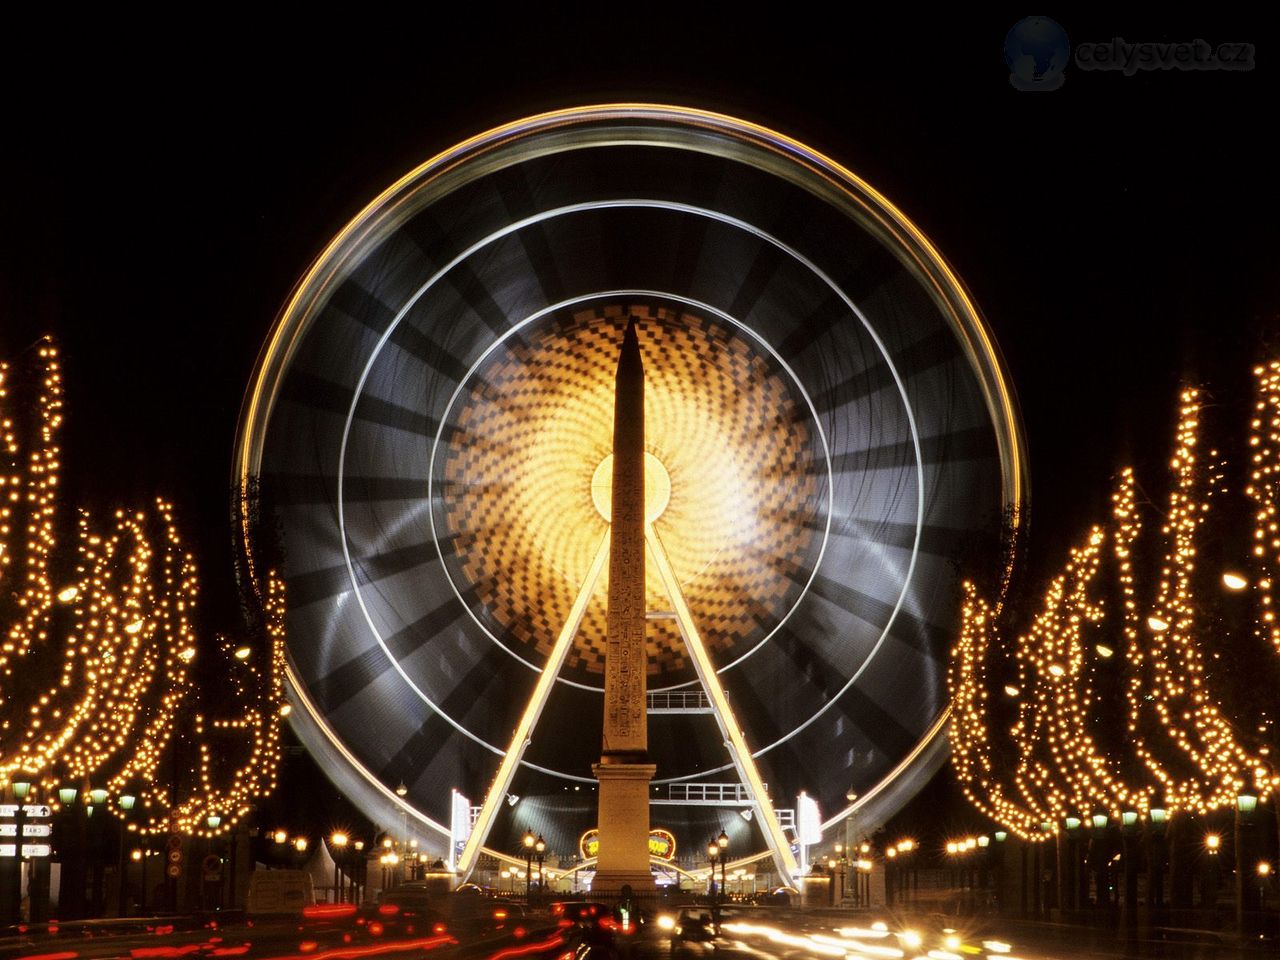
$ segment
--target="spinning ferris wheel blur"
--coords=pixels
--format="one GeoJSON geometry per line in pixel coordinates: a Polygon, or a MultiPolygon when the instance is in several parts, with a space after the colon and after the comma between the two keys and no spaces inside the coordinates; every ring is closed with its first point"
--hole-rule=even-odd
{"type": "MultiPolygon", "coordinates": [[[[805,790],[839,818],[851,787],[868,822],[899,805],[944,758],[945,661],[958,611],[957,562],[996,567],[1002,520],[1022,502],[1026,480],[1017,414],[992,340],[962,285],[926,238],[878,192],[837,164],[792,139],[734,118],[662,105],[605,105],[534,116],[473,137],[409,172],[366,207],[327,247],[300,282],[264,349],[243,410],[236,471],[279,543],[246,542],[248,556],[277,550],[289,593],[289,661],[296,730],[339,784],[377,820],[395,823],[406,806],[419,830],[449,834],[452,788],[478,800],[485,794],[608,524],[597,488],[609,447],[612,374],[622,329],[634,319],[646,359],[646,449],[663,492],[653,514],[673,570],[777,806],[805,790]]],[[[599,750],[605,583],[598,584],[550,696],[490,839],[499,850],[532,826],[556,849],[572,849],[595,815],[590,764],[599,750]]],[[[656,819],[682,841],[720,832],[723,808],[689,798],[731,795],[732,767],[703,703],[657,576],[650,574],[647,662],[656,819]]],[[[737,832],[761,844],[748,818],[732,818],[737,832]]]]}

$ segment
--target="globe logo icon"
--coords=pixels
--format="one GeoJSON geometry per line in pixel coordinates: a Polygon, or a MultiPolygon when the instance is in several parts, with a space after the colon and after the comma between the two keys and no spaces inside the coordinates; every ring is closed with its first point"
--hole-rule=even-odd
{"type": "Polygon", "coordinates": [[[1059,89],[1065,80],[1064,71],[1069,59],[1070,46],[1066,32],[1058,23],[1048,17],[1026,17],[1013,26],[1006,37],[1004,45],[1005,58],[1010,70],[1009,82],[1017,89],[1027,91],[1046,91],[1059,89]]]}

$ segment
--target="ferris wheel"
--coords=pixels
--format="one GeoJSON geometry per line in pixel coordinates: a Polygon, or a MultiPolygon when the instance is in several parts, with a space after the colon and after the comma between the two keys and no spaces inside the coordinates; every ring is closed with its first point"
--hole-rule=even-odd
{"type": "MultiPolygon", "coordinates": [[[[773,805],[783,810],[803,790],[835,821],[856,810],[866,827],[896,808],[944,760],[945,662],[958,612],[960,566],[997,567],[1002,526],[1026,494],[1019,417],[991,337],[962,285],[921,231],[866,182],[796,140],[727,116],[668,106],[622,104],[572,109],[532,117],[480,134],[423,163],[386,189],[332,240],[297,286],[264,348],[241,415],[235,481],[254,495],[257,535],[243,523],[249,562],[268,552],[288,583],[288,651],[294,727],[335,781],[377,821],[448,837],[458,795],[480,800],[490,792],[558,636],[583,594],[574,640],[546,693],[486,839],[499,852],[530,828],[570,850],[596,817],[590,764],[599,755],[606,583],[593,566],[608,517],[600,476],[610,450],[613,370],[623,329],[634,322],[644,354],[649,497],[668,562],[773,805]]],[[[649,573],[647,676],[655,819],[679,841],[697,842],[731,824],[736,849],[766,843],[738,777],[743,758],[728,755],[660,576],[649,573]]]]}

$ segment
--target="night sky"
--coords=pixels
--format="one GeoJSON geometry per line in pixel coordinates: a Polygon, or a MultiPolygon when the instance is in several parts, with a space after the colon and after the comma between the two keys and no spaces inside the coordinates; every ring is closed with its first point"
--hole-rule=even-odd
{"type": "Polygon", "coordinates": [[[1176,385],[1183,376],[1210,380],[1224,401],[1242,394],[1249,366],[1271,344],[1280,351],[1280,199],[1270,138],[1278,92],[1269,36],[1246,21],[1059,20],[1075,44],[1101,40],[1252,42],[1258,66],[1250,72],[1087,72],[1071,66],[1059,91],[1026,94],[1011,87],[1002,53],[1005,34],[1026,12],[978,16],[915,14],[896,23],[835,26],[778,6],[773,19],[744,22],[733,8],[695,20],[636,15],[622,20],[551,15],[515,25],[494,11],[462,28],[424,19],[270,34],[257,22],[209,23],[157,45],[137,39],[156,24],[81,24],[77,38],[50,30],[8,37],[0,171],[0,355],[13,356],[43,332],[53,332],[64,350],[69,415],[64,459],[69,500],[102,511],[163,495],[172,500],[201,564],[210,626],[233,627],[235,616],[228,507],[231,451],[241,398],[262,342],[293,283],[328,239],[382,187],[431,154],[478,131],[531,112],[581,103],[628,99],[663,101],[725,111],[780,129],[837,158],[886,194],[932,238],[971,288],[1004,353],[1021,405],[1032,460],[1031,572],[1049,574],[1063,547],[1106,508],[1107,478],[1123,462],[1154,469],[1167,455],[1176,385]]]}

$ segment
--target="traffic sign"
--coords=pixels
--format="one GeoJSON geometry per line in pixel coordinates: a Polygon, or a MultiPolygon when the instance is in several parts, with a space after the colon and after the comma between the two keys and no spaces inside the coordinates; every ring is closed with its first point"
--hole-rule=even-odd
{"type": "Polygon", "coordinates": [[[168,851],[167,858],[170,863],[176,865],[181,863],[182,859],[182,855],[180,850],[172,849],[168,851]]]}
{"type": "Polygon", "coordinates": [[[176,864],[171,864],[166,869],[167,876],[172,879],[177,879],[181,873],[180,867],[176,864]]]}
{"type": "Polygon", "coordinates": [[[167,839],[167,848],[172,851],[175,850],[180,850],[182,843],[182,839],[181,835],[172,832],[167,839]]]}
{"type": "MultiPolygon", "coordinates": [[[[51,855],[51,847],[47,844],[22,844],[22,857],[27,858],[34,858],[47,857],[51,855]]],[[[0,844],[0,858],[12,858],[17,855],[16,844],[12,843],[0,844]]]]}
{"type": "MultiPolygon", "coordinates": [[[[22,806],[22,812],[27,818],[46,819],[52,816],[52,812],[49,806],[40,804],[27,804],[22,806]]],[[[0,804],[0,818],[12,818],[17,816],[19,808],[17,804],[0,804]]]]}
{"type": "MultiPolygon", "coordinates": [[[[47,837],[52,835],[52,826],[48,824],[34,824],[24,823],[22,833],[23,837],[47,837]]],[[[0,837],[17,837],[17,823],[0,823],[0,837]]]]}

